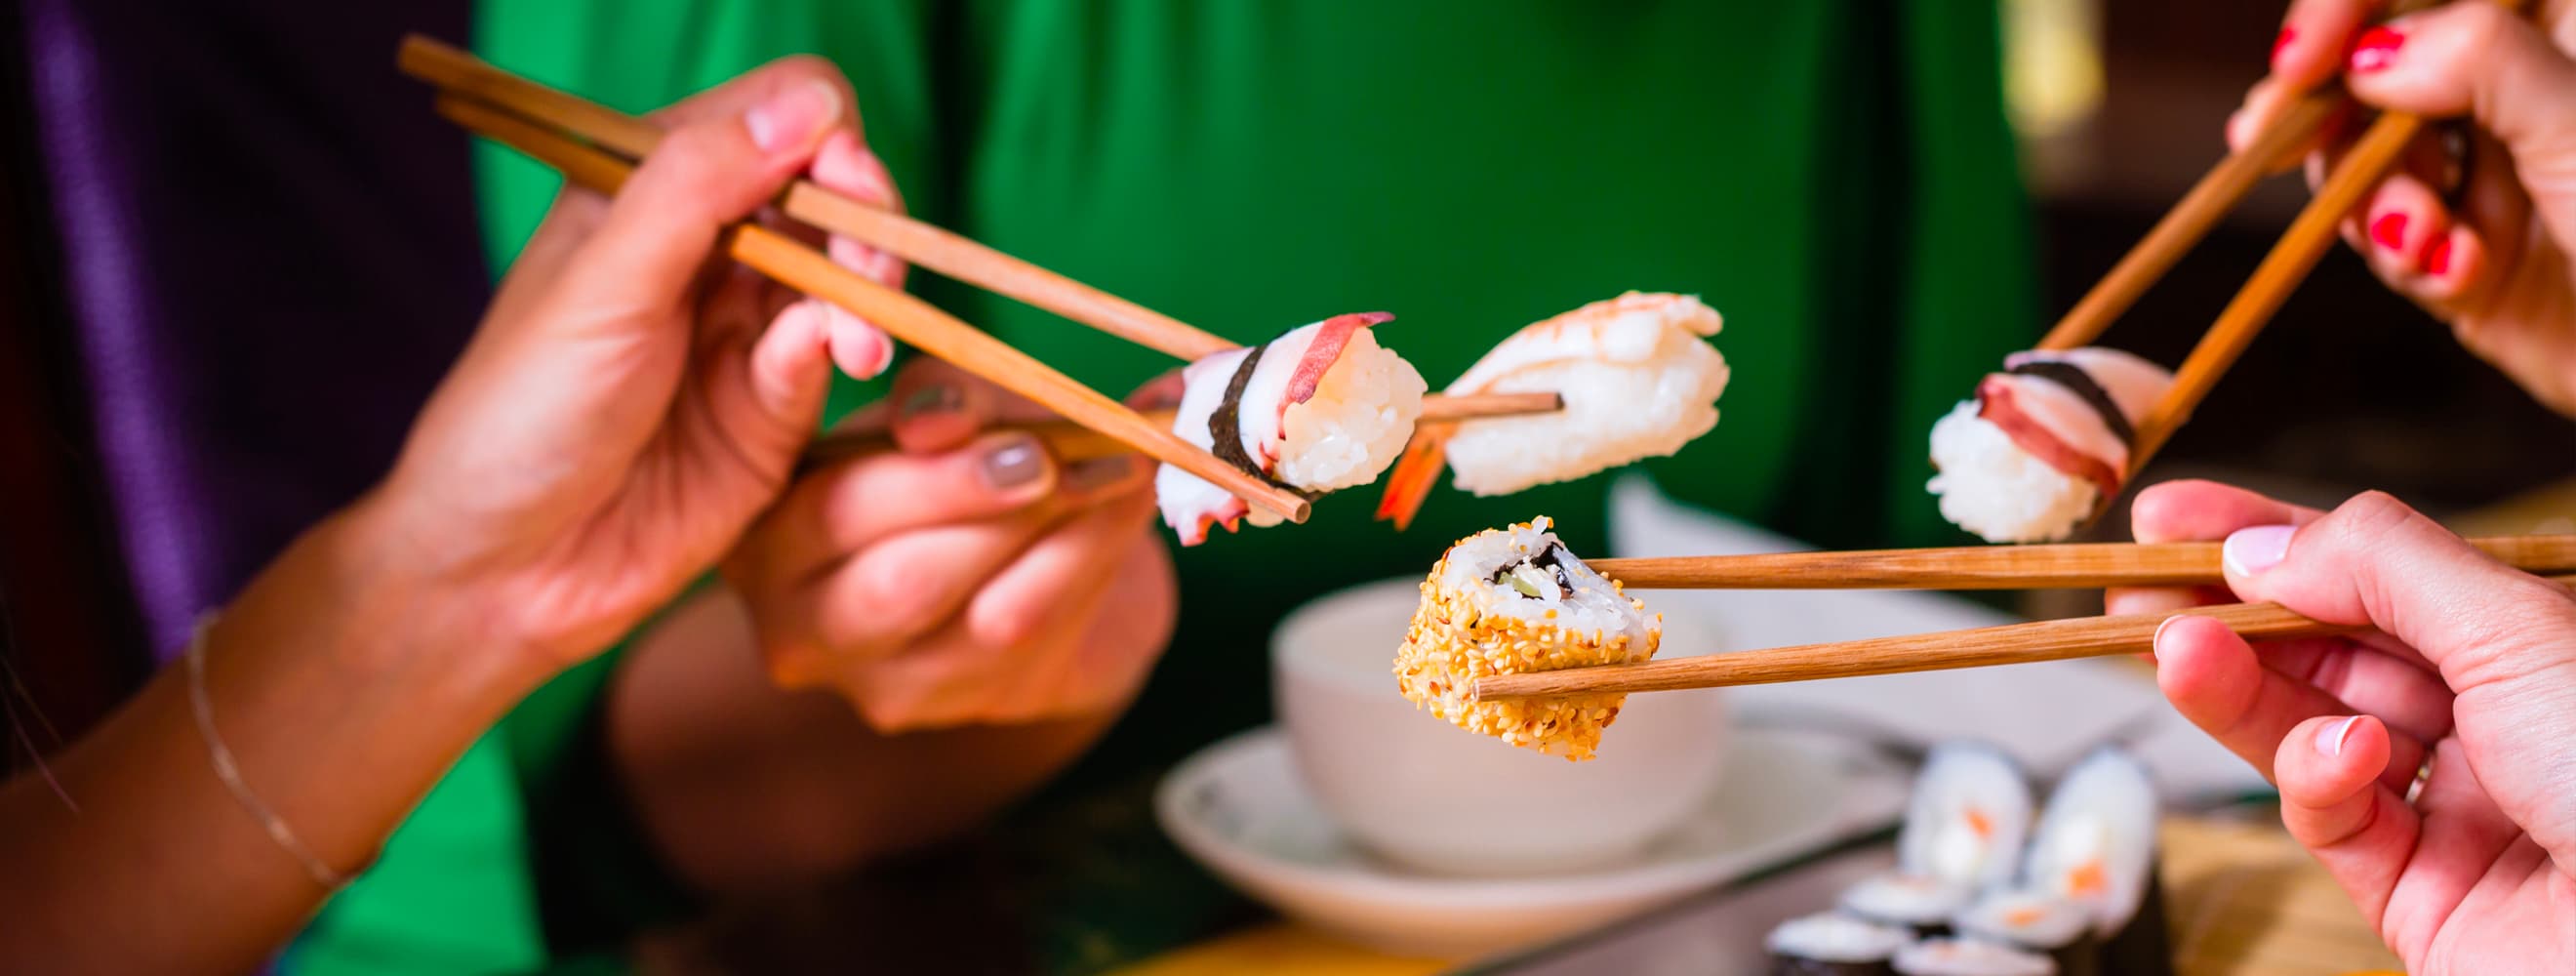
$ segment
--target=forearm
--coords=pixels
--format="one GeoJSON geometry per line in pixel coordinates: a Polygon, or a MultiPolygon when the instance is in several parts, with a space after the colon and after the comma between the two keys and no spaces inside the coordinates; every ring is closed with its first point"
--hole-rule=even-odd
{"type": "MultiPolygon", "coordinates": [[[[241,594],[208,635],[205,686],[216,730],[237,760],[240,778],[320,858],[344,873],[366,865],[383,840],[471,742],[543,676],[532,655],[514,653],[459,591],[416,575],[363,507],[334,517],[304,535],[241,594]]],[[[301,862],[280,847],[217,777],[191,705],[186,667],[165,668],[135,698],[50,764],[76,812],[38,776],[21,774],[0,790],[0,918],[0,956],[49,971],[235,972],[257,965],[291,937],[328,894],[301,862]]]]}
{"type": "Polygon", "coordinates": [[[705,891],[741,891],[809,880],[973,828],[1062,769],[1108,729],[1120,709],[1052,722],[885,735],[871,729],[848,702],[825,691],[779,691],[762,671],[749,616],[732,590],[715,586],[693,597],[635,644],[610,692],[607,739],[615,766],[651,841],[681,877],[705,891]]]}

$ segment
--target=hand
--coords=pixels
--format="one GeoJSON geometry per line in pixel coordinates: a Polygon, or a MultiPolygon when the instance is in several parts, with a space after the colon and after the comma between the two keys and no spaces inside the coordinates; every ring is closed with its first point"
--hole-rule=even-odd
{"type": "MultiPolygon", "coordinates": [[[[2181,713],[2258,768],[2279,787],[2288,831],[2324,864],[2413,973],[2576,972],[2576,739],[2576,600],[2567,589],[2506,567],[2387,495],[2362,494],[2326,515],[2208,482],[2174,482],[2150,487],[2134,503],[2133,520],[2139,541],[2225,540],[2227,585],[2246,601],[2274,601],[2321,621],[2375,628],[2358,636],[2273,642],[2256,649],[2209,617],[2175,616],[2156,637],[2159,685],[2181,713]],[[2431,770],[2412,806],[2404,798],[2427,755],[2431,770]]],[[[2133,589],[2109,595],[2112,613],[2161,612],[2206,595],[2133,589]]]]}
{"type": "MultiPolygon", "coordinates": [[[[2522,19],[2493,2],[2469,0],[2368,28],[2364,20],[2385,6],[2384,0],[2294,0],[2274,54],[2271,77],[2256,85],[2227,128],[2230,145],[2242,148],[2294,100],[2342,72],[2349,91],[2363,104],[2439,118],[2467,115],[2475,122],[2466,169],[2449,201],[2439,189],[2445,165],[2431,135],[2409,153],[2409,164],[2382,181],[2344,226],[2344,235],[2385,283],[2450,324],[2461,343],[2560,412],[2576,416],[2576,270],[2569,247],[2576,242],[2576,64],[2567,53],[2576,43],[2576,0],[2541,1],[2536,21],[2522,19]]],[[[2359,131],[2350,124],[2335,126],[2307,160],[2312,187],[2359,131]]]]}
{"type": "Polygon", "coordinates": [[[859,424],[888,424],[902,450],[851,459],[805,478],[751,532],[725,566],[727,577],[748,605],[773,679],[788,687],[827,686],[846,696],[881,732],[974,724],[1013,724],[1120,708],[1137,690],[1169,636],[1176,608],[1169,557],[1152,536],[1151,465],[1139,456],[1118,456],[1060,468],[1028,434],[983,430],[991,421],[1028,422],[1047,418],[1046,412],[944,363],[923,359],[901,372],[885,405],[852,419],[859,424]]]}
{"type": "MultiPolygon", "coordinates": [[[[702,94],[657,116],[671,133],[613,200],[568,187],[509,274],[467,352],[431,400],[372,508],[388,511],[409,555],[447,578],[474,581],[498,618],[486,623],[561,665],[596,652],[714,562],[784,484],[824,402],[830,358],[861,376],[882,370],[893,350],[885,335],[837,310],[796,296],[714,253],[722,227],[753,213],[810,163],[818,181],[894,206],[883,168],[857,138],[848,84],[823,61],[789,58],[702,94]]],[[[881,256],[835,241],[834,255],[892,285],[901,269],[881,256]]]]}

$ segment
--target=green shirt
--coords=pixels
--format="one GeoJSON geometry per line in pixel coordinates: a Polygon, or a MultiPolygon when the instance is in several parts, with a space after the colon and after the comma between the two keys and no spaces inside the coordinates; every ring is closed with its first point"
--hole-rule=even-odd
{"type": "MultiPolygon", "coordinates": [[[[1399,316],[1378,333],[1438,387],[1518,326],[1627,289],[1694,292],[1727,318],[1716,343],[1735,369],[1717,430],[1676,456],[1642,465],[1672,494],[1828,545],[1919,545],[1957,539],[1923,491],[1925,432],[1983,371],[2036,334],[2026,211],[2001,104],[1993,5],[1500,0],[1031,0],[723,3],[686,0],[482,0],[476,48],[494,62],[628,110],[650,109],[787,53],[818,52],[843,66],[856,84],[868,134],[919,216],[1242,342],[1339,312],[1385,309],[1399,316]]],[[[530,968],[549,957],[536,907],[582,885],[531,866],[559,862],[526,838],[582,834],[546,827],[558,779],[595,780],[596,753],[578,743],[605,662],[561,680],[475,750],[393,841],[375,872],[332,905],[293,960],[301,971],[530,968]]],[[[1067,788],[1159,765],[1268,715],[1264,638],[1286,609],[1342,585],[1422,572],[1449,541],[1482,527],[1549,513],[1577,549],[1601,548],[1604,476],[1494,500],[1440,489],[1409,534],[1370,521],[1375,487],[1323,500],[1310,524],[1224,535],[1181,553],[1181,627],[1143,699],[1067,788]]],[[[916,291],[1114,396],[1175,363],[1035,309],[919,274],[916,291]]],[[[556,180],[508,151],[485,145],[476,161],[496,274],[540,218],[556,180]]],[[[876,386],[844,383],[834,414],[876,396],[876,386]]]]}

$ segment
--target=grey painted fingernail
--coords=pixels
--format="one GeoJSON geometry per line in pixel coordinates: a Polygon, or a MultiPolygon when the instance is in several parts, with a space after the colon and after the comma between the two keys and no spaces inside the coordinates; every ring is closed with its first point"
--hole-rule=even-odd
{"type": "Polygon", "coordinates": [[[899,412],[903,417],[910,418],[939,413],[955,412],[963,406],[963,391],[951,384],[936,384],[913,392],[899,405],[899,412]]]}
{"type": "Polygon", "coordinates": [[[1045,456],[1032,438],[1021,436],[1004,442],[988,450],[982,462],[983,474],[989,486],[996,489],[1008,489],[1023,486],[1042,477],[1046,468],[1045,456]]]}
{"type": "Polygon", "coordinates": [[[1071,466],[1066,473],[1066,482],[1075,489],[1092,489],[1116,483],[1128,476],[1134,469],[1134,460],[1126,456],[1113,456],[1084,461],[1071,466]]]}

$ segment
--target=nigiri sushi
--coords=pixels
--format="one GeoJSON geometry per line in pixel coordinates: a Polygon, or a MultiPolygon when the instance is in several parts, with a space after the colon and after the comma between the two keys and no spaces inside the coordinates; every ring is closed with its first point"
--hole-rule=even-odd
{"type": "Polygon", "coordinates": [[[1931,460],[1938,471],[1928,484],[1945,519],[1991,542],[2037,542],[2063,539],[2118,495],[2126,480],[2138,423],[2172,383],[2172,373],[2132,354],[2107,348],[2084,348],[2059,352],[2029,351],[2007,357],[2005,371],[1984,377],[1973,400],[1963,402],[1934,425],[1930,439],[1931,460]]]}
{"type": "Polygon", "coordinates": [[[1649,457],[1670,455],[1714,427],[1719,417],[1715,405],[1731,375],[1724,357],[1706,340],[1720,331],[1722,318],[1692,295],[1629,292],[1525,327],[1488,352],[1444,391],[1451,395],[1555,391],[1564,408],[1550,413],[1472,420],[1422,429],[1390,477],[1377,516],[1408,526],[1446,464],[1457,488],[1484,496],[1508,494],[1543,484],[1572,480],[1649,457]]]}
{"type": "Polygon", "coordinates": [[[1457,542],[1439,561],[1421,586],[1423,597],[1394,663],[1400,692],[1409,700],[1464,729],[1545,753],[1560,752],[1571,761],[1592,758],[1602,731],[1616,720],[1625,694],[1589,694],[1537,700],[1475,701],[1473,683],[1484,676],[1649,660],[1658,649],[1663,621],[1568,551],[1550,531],[1551,521],[1543,517],[1505,529],[1484,531],[1457,542]]]}
{"type": "MultiPolygon", "coordinates": [[[[1294,329],[1264,344],[1207,356],[1186,366],[1172,432],[1248,472],[1310,496],[1372,482],[1399,456],[1420,414],[1427,383],[1406,360],[1375,342],[1371,327],[1393,319],[1386,312],[1341,315],[1294,329]]],[[[1162,517],[1184,546],[1201,544],[1214,524],[1234,532],[1243,520],[1260,527],[1278,524],[1279,518],[1182,469],[1166,464],[1156,474],[1156,493],[1162,517]]]]}

